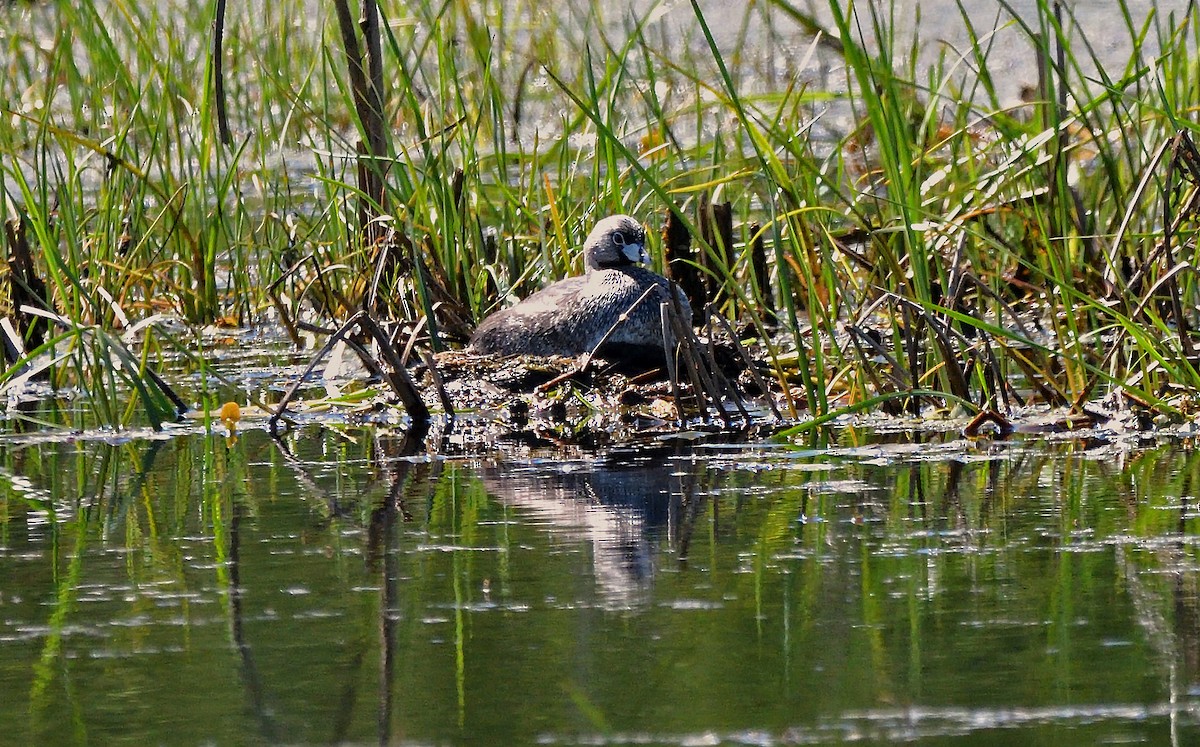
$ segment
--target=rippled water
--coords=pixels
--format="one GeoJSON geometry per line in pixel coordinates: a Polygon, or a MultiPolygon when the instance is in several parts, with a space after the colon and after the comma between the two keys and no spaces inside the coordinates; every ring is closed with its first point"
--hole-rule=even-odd
{"type": "Polygon", "coordinates": [[[674,438],[572,459],[529,451],[458,456],[447,442],[409,456],[401,439],[378,430],[309,428],[279,444],[254,431],[233,442],[197,435],[167,441],[2,447],[0,485],[0,743],[32,743],[747,744],[926,741],[1192,744],[1200,737],[1200,601],[1197,597],[1196,453],[1184,444],[1138,450],[1095,442],[971,444],[948,437],[920,446],[909,437],[863,448],[852,430],[814,448],[751,446],[674,438]]]}

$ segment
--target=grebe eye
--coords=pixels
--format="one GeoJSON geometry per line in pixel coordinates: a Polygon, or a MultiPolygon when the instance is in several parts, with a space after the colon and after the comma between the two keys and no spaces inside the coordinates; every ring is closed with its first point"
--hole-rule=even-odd
{"type": "Polygon", "coordinates": [[[618,231],[613,233],[613,241],[617,246],[622,247],[626,245],[627,241],[625,234],[622,232],[618,231]]]}

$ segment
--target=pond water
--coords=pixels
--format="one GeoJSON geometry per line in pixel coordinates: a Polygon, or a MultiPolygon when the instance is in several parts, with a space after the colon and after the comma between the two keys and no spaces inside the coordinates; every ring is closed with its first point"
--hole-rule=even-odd
{"type": "Polygon", "coordinates": [[[383,428],[308,427],[279,442],[252,430],[230,443],[220,436],[0,446],[0,742],[138,744],[262,743],[763,745],[843,742],[1114,743],[1195,744],[1200,737],[1200,601],[1197,584],[1197,453],[1187,443],[1134,448],[1098,440],[967,442],[955,436],[884,436],[843,429],[817,445],[745,445],[698,437],[658,438],[601,453],[543,451],[537,444],[468,449],[451,438],[416,446],[383,428]]]}

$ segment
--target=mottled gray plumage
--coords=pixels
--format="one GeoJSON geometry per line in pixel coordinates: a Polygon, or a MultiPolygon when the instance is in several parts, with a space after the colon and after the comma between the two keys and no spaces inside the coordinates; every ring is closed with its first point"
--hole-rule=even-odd
{"type": "MultiPolygon", "coordinates": [[[[512,307],[498,311],[482,321],[471,338],[469,348],[475,352],[488,354],[577,355],[593,350],[622,314],[628,312],[628,317],[613,332],[600,352],[615,357],[661,353],[663,347],[660,302],[669,299],[669,285],[666,279],[636,264],[647,261],[644,228],[629,215],[615,215],[600,220],[588,236],[584,248],[586,274],[555,282],[512,307]],[[637,302],[651,288],[645,299],[637,302]]],[[[690,320],[691,312],[686,297],[676,289],[684,320],[690,320]]]]}

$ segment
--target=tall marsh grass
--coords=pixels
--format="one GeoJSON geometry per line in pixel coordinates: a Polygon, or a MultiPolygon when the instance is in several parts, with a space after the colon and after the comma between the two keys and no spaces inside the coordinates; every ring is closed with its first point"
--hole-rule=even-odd
{"type": "MultiPolygon", "coordinates": [[[[1200,160],[1192,143],[1199,86],[1197,12],[1192,5],[1137,15],[1121,0],[1113,13],[1132,52],[1120,65],[1102,62],[1065,5],[1042,0],[1022,17],[1006,3],[985,22],[959,5],[968,43],[958,49],[899,34],[894,4],[831,2],[816,16],[784,0],[748,5],[743,15],[720,15],[718,34],[706,5],[645,4],[641,14],[577,3],[560,8],[525,1],[385,3],[380,9],[390,150],[384,171],[386,242],[363,241],[355,146],[362,137],[332,3],[302,0],[230,7],[224,34],[224,81],[233,143],[219,141],[211,76],[212,24],[217,4],[83,0],[77,3],[16,3],[0,7],[0,212],[28,221],[54,312],[88,329],[115,331],[159,313],[197,326],[343,320],[364,303],[385,242],[393,257],[378,280],[388,314],[423,326],[433,348],[456,345],[483,314],[581,266],[576,248],[595,217],[620,210],[657,224],[669,210],[690,230],[721,312],[755,339],[795,414],[817,416],[878,404],[912,411],[947,402],[1002,412],[1027,402],[1079,407],[1104,398],[1169,414],[1187,411],[1200,382],[1195,353],[1200,304],[1193,259],[1200,160]],[[1016,44],[1038,57],[1024,101],[1007,99],[989,62],[997,46],[1016,44]],[[732,247],[707,228],[710,205],[728,203],[733,216],[732,247]],[[764,247],[768,283],[754,283],[754,245],[764,247]]],[[[123,354],[150,370],[185,345],[147,325],[135,340],[123,354]]],[[[164,416],[157,398],[143,413],[104,404],[98,420],[113,425],[164,416]]],[[[106,386],[93,365],[55,368],[58,385],[106,386]]]]}

